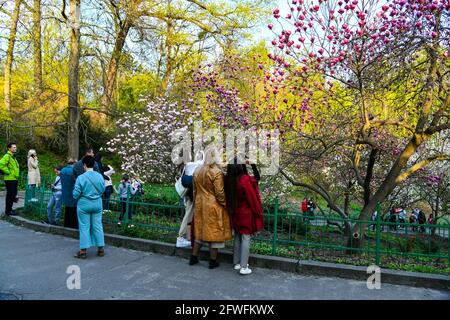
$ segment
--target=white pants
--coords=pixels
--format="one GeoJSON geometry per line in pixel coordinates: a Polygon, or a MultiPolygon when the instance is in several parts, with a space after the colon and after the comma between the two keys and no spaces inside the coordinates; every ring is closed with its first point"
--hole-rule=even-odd
{"type": "Polygon", "coordinates": [[[190,238],[190,235],[187,235],[188,224],[192,222],[194,207],[193,203],[189,198],[185,197],[184,196],[185,213],[179,231],[179,237],[182,237],[187,236],[187,238],[190,238]]]}
{"type": "Polygon", "coordinates": [[[240,234],[239,233],[235,231],[234,236],[234,245],[233,264],[239,264],[243,267],[246,267],[248,263],[250,252],[250,243],[251,237],[250,235],[240,234]]]}

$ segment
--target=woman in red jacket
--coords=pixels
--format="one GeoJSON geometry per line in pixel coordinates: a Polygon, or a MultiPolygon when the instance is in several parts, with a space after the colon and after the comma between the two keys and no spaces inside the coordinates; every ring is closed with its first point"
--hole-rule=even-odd
{"type": "Polygon", "coordinates": [[[225,180],[225,188],[227,199],[227,205],[234,231],[234,255],[233,257],[234,269],[239,271],[240,275],[246,275],[251,273],[252,271],[249,267],[248,263],[250,251],[250,240],[251,236],[263,228],[263,220],[261,200],[258,187],[259,175],[256,165],[252,164],[254,176],[248,175],[245,164],[237,164],[236,158],[233,164],[228,164],[225,180]]]}

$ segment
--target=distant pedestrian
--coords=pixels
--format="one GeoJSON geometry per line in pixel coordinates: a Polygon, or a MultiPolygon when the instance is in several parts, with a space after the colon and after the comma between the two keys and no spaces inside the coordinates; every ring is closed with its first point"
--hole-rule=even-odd
{"type": "Polygon", "coordinates": [[[136,191],[135,195],[134,196],[135,201],[140,201],[144,195],[145,194],[143,186],[144,183],[143,182],[137,175],[133,175],[130,181],[131,184],[136,191]]]}
{"type": "Polygon", "coordinates": [[[425,227],[423,226],[426,222],[426,217],[425,213],[421,210],[420,209],[418,215],[418,219],[419,225],[421,225],[419,228],[419,232],[424,233],[425,231],[425,227]]]}
{"type": "Polygon", "coordinates": [[[393,231],[396,231],[397,229],[397,217],[396,210],[398,209],[395,209],[392,207],[389,213],[389,229],[393,231]]]}
{"type": "Polygon", "coordinates": [[[313,219],[314,217],[314,213],[316,206],[314,202],[311,197],[308,197],[307,202],[306,208],[307,206],[306,216],[304,219],[305,222],[309,223],[310,219],[313,219]]]}
{"type": "Polygon", "coordinates": [[[399,216],[398,216],[400,227],[402,227],[403,229],[405,222],[406,224],[406,220],[407,216],[406,211],[402,208],[400,208],[399,211],[399,216]]]}
{"type": "Polygon", "coordinates": [[[104,255],[104,236],[102,222],[102,195],[105,189],[104,179],[100,173],[94,171],[95,159],[90,156],[85,156],[83,159],[85,173],[77,177],[73,194],[74,198],[78,200],[77,207],[77,212],[79,227],[80,243],[79,247],[80,249],[74,257],[84,259],[87,255],[87,249],[93,246],[99,248],[97,253],[100,257],[104,255]]]}
{"type": "MultiPolygon", "coordinates": [[[[433,214],[430,214],[428,219],[427,222],[428,225],[436,225],[436,220],[434,218],[433,214]]],[[[429,228],[430,232],[430,235],[434,235],[436,229],[435,227],[431,227],[429,228]]]]}
{"type": "Polygon", "coordinates": [[[371,221],[373,222],[372,225],[372,230],[375,231],[377,223],[378,212],[376,211],[374,211],[371,216],[371,221]]]}
{"type": "Polygon", "coordinates": [[[128,228],[134,227],[132,220],[133,211],[132,213],[133,206],[132,205],[132,197],[136,194],[136,190],[131,184],[130,179],[128,174],[124,174],[120,183],[118,191],[120,199],[120,204],[121,212],[119,217],[118,226],[122,226],[122,221],[125,214],[128,213],[128,228]]]}
{"type": "Polygon", "coordinates": [[[73,192],[75,185],[75,180],[73,172],[73,166],[76,162],[74,158],[69,158],[66,166],[61,170],[60,174],[62,189],[62,201],[64,205],[65,209],[64,214],[64,227],[75,229],[78,229],[77,205],[77,201],[73,197],[73,192]]]}
{"type": "Polygon", "coordinates": [[[41,178],[38,159],[36,151],[34,149],[30,149],[28,152],[27,162],[28,168],[28,187],[30,190],[30,195],[31,201],[38,201],[35,197],[35,190],[41,183],[41,178]]]}
{"type": "Polygon", "coordinates": [[[113,185],[112,176],[115,172],[112,166],[108,165],[104,167],[103,177],[105,182],[105,191],[103,195],[103,210],[107,212],[111,212],[110,207],[110,199],[114,189],[113,190],[113,185]]]}
{"type": "Polygon", "coordinates": [[[59,225],[60,223],[62,203],[62,186],[60,174],[61,170],[62,170],[62,166],[58,166],[54,169],[56,176],[55,182],[51,185],[52,194],[47,207],[47,223],[54,225],[59,225]],[[53,207],[55,210],[55,217],[53,220],[53,207]]]}
{"type": "Polygon", "coordinates": [[[96,153],[94,157],[95,163],[98,169],[98,171],[105,179],[104,172],[104,167],[102,161],[103,155],[101,151],[100,151],[96,153]]]}
{"type": "Polygon", "coordinates": [[[0,171],[4,176],[4,180],[6,189],[5,210],[5,215],[10,216],[17,215],[15,211],[12,208],[14,202],[18,202],[18,196],[17,198],[18,188],[18,180],[20,175],[19,168],[19,164],[15,156],[17,149],[17,144],[12,142],[7,145],[8,152],[0,159],[0,171]]]}
{"type": "MultiPolygon", "coordinates": [[[[94,157],[94,153],[93,149],[88,147],[84,150],[83,157],[78,161],[74,164],[73,170],[74,178],[76,179],[77,177],[85,172],[83,161],[82,161],[84,157],[89,156],[94,157]]],[[[100,172],[98,165],[94,159],[94,171],[101,173],[100,172]]]]}
{"type": "Polygon", "coordinates": [[[188,264],[193,265],[199,263],[198,256],[201,248],[204,243],[208,243],[210,256],[209,267],[211,269],[218,267],[217,257],[219,248],[225,248],[225,240],[231,240],[232,236],[229,216],[226,207],[224,187],[224,175],[221,168],[221,161],[216,148],[211,147],[205,151],[205,160],[203,165],[195,170],[193,178],[194,190],[194,213],[193,224],[195,240],[193,251],[188,264]]]}
{"type": "Polygon", "coordinates": [[[234,230],[234,250],[233,259],[234,269],[239,271],[240,275],[247,275],[252,273],[248,263],[250,252],[250,246],[251,236],[260,231],[263,227],[263,213],[261,200],[258,186],[259,174],[256,168],[256,165],[252,165],[254,172],[254,176],[247,175],[246,164],[238,164],[235,158],[232,164],[228,164],[225,180],[226,201],[229,214],[231,218],[231,223],[234,230]]]}
{"type": "Polygon", "coordinates": [[[301,205],[301,210],[303,215],[305,215],[307,212],[307,202],[308,202],[306,197],[305,197],[302,202],[301,205]]]}
{"type": "MultiPolygon", "coordinates": [[[[413,210],[409,218],[409,223],[414,225],[415,224],[417,223],[417,215],[418,211],[417,209],[413,209],[413,210]]],[[[416,232],[417,231],[417,227],[415,226],[413,226],[412,229],[413,232],[416,232]]]]}

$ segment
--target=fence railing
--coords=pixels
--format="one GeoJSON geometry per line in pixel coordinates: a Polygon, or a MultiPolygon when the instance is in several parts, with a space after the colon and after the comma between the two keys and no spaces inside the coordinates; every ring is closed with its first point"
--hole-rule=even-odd
{"type": "MultiPolygon", "coordinates": [[[[379,213],[377,221],[348,219],[332,215],[316,215],[304,214],[291,208],[280,208],[277,198],[273,203],[264,206],[264,229],[252,239],[252,250],[262,254],[291,257],[301,259],[316,259],[352,263],[353,259],[357,259],[356,263],[374,263],[379,266],[400,262],[450,267],[450,225],[397,223],[381,221],[379,213]],[[364,240],[358,247],[350,235],[353,229],[357,229],[364,240]]],[[[112,232],[127,232],[134,236],[169,242],[175,242],[184,213],[184,207],[180,205],[169,205],[143,202],[137,197],[118,198],[114,193],[109,202],[109,210],[104,210],[103,219],[105,230],[112,232]],[[121,212],[123,212],[122,225],[118,225],[121,212]],[[128,228],[133,224],[135,228],[128,228]]],[[[47,204],[52,194],[50,190],[43,187],[33,190],[27,189],[24,208],[38,219],[44,220],[47,215],[47,204]]]]}

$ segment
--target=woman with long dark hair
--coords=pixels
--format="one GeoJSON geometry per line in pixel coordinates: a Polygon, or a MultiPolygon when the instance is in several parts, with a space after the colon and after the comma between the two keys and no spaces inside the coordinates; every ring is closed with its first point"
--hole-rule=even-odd
{"type": "Polygon", "coordinates": [[[239,271],[240,275],[247,275],[252,272],[248,263],[250,251],[250,244],[251,236],[259,231],[263,228],[263,224],[262,205],[258,187],[258,182],[260,178],[256,165],[252,164],[254,176],[250,176],[247,171],[246,164],[238,164],[236,157],[232,163],[227,165],[227,173],[225,179],[225,188],[228,211],[230,215],[232,226],[234,230],[234,253],[233,257],[234,269],[239,271]]]}

